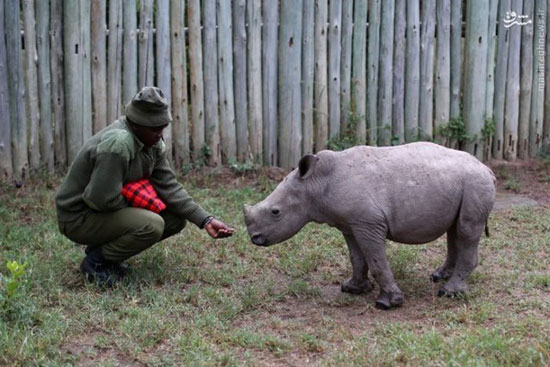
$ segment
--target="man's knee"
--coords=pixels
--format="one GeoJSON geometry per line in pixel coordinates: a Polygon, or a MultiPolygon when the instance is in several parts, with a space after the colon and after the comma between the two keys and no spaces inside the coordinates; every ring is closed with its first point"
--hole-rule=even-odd
{"type": "Polygon", "coordinates": [[[163,218],[159,215],[152,215],[147,223],[141,228],[137,230],[137,231],[133,234],[144,238],[150,239],[155,242],[159,241],[164,233],[165,227],[165,222],[163,218]]]}

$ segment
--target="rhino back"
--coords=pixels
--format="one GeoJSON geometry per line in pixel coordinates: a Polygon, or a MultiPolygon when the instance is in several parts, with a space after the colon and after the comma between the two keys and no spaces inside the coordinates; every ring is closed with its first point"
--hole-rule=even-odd
{"type": "Polygon", "coordinates": [[[480,212],[488,214],[492,208],[494,197],[494,178],[491,171],[475,158],[467,153],[445,148],[436,144],[420,142],[394,147],[372,147],[362,146],[335,153],[320,153],[319,156],[329,162],[330,170],[325,169],[327,183],[321,200],[325,211],[329,211],[335,225],[349,223],[352,217],[352,225],[370,225],[384,219],[389,238],[399,242],[410,243],[425,243],[442,235],[454,222],[460,209],[464,190],[473,190],[479,194],[474,196],[479,200],[480,212]]]}

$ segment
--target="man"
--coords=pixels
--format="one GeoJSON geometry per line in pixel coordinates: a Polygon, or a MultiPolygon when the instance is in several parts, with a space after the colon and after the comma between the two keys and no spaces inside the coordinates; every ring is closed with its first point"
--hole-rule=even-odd
{"type": "Polygon", "coordinates": [[[155,87],[144,87],[126,107],[124,116],[99,132],[86,142],[75,158],[55,198],[60,231],[74,242],[87,245],[85,258],[80,268],[87,278],[109,287],[124,275],[126,265],[122,262],[158,242],[181,231],[188,220],[206,231],[212,238],[230,237],[235,231],[219,220],[215,219],[193,200],[178,182],[168,162],[166,148],[162,138],[162,133],[172,120],[168,104],[161,90],[155,87]],[[121,193],[123,186],[146,178],[166,208],[158,214],[150,210],[130,206],[121,193]]]}

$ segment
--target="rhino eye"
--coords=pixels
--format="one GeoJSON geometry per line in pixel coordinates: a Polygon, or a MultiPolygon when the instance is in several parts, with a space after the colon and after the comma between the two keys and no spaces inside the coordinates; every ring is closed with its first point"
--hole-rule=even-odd
{"type": "Polygon", "coordinates": [[[272,209],[271,212],[273,215],[278,215],[280,212],[280,210],[278,209],[272,209]]]}

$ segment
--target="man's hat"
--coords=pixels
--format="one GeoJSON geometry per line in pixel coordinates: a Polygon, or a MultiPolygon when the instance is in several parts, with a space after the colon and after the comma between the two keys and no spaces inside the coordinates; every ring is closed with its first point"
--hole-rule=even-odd
{"type": "Polygon", "coordinates": [[[134,96],[131,102],[126,105],[125,109],[125,113],[128,119],[139,125],[150,127],[158,127],[170,123],[172,120],[170,109],[167,101],[161,89],[156,87],[149,86],[144,88],[134,96]]]}

